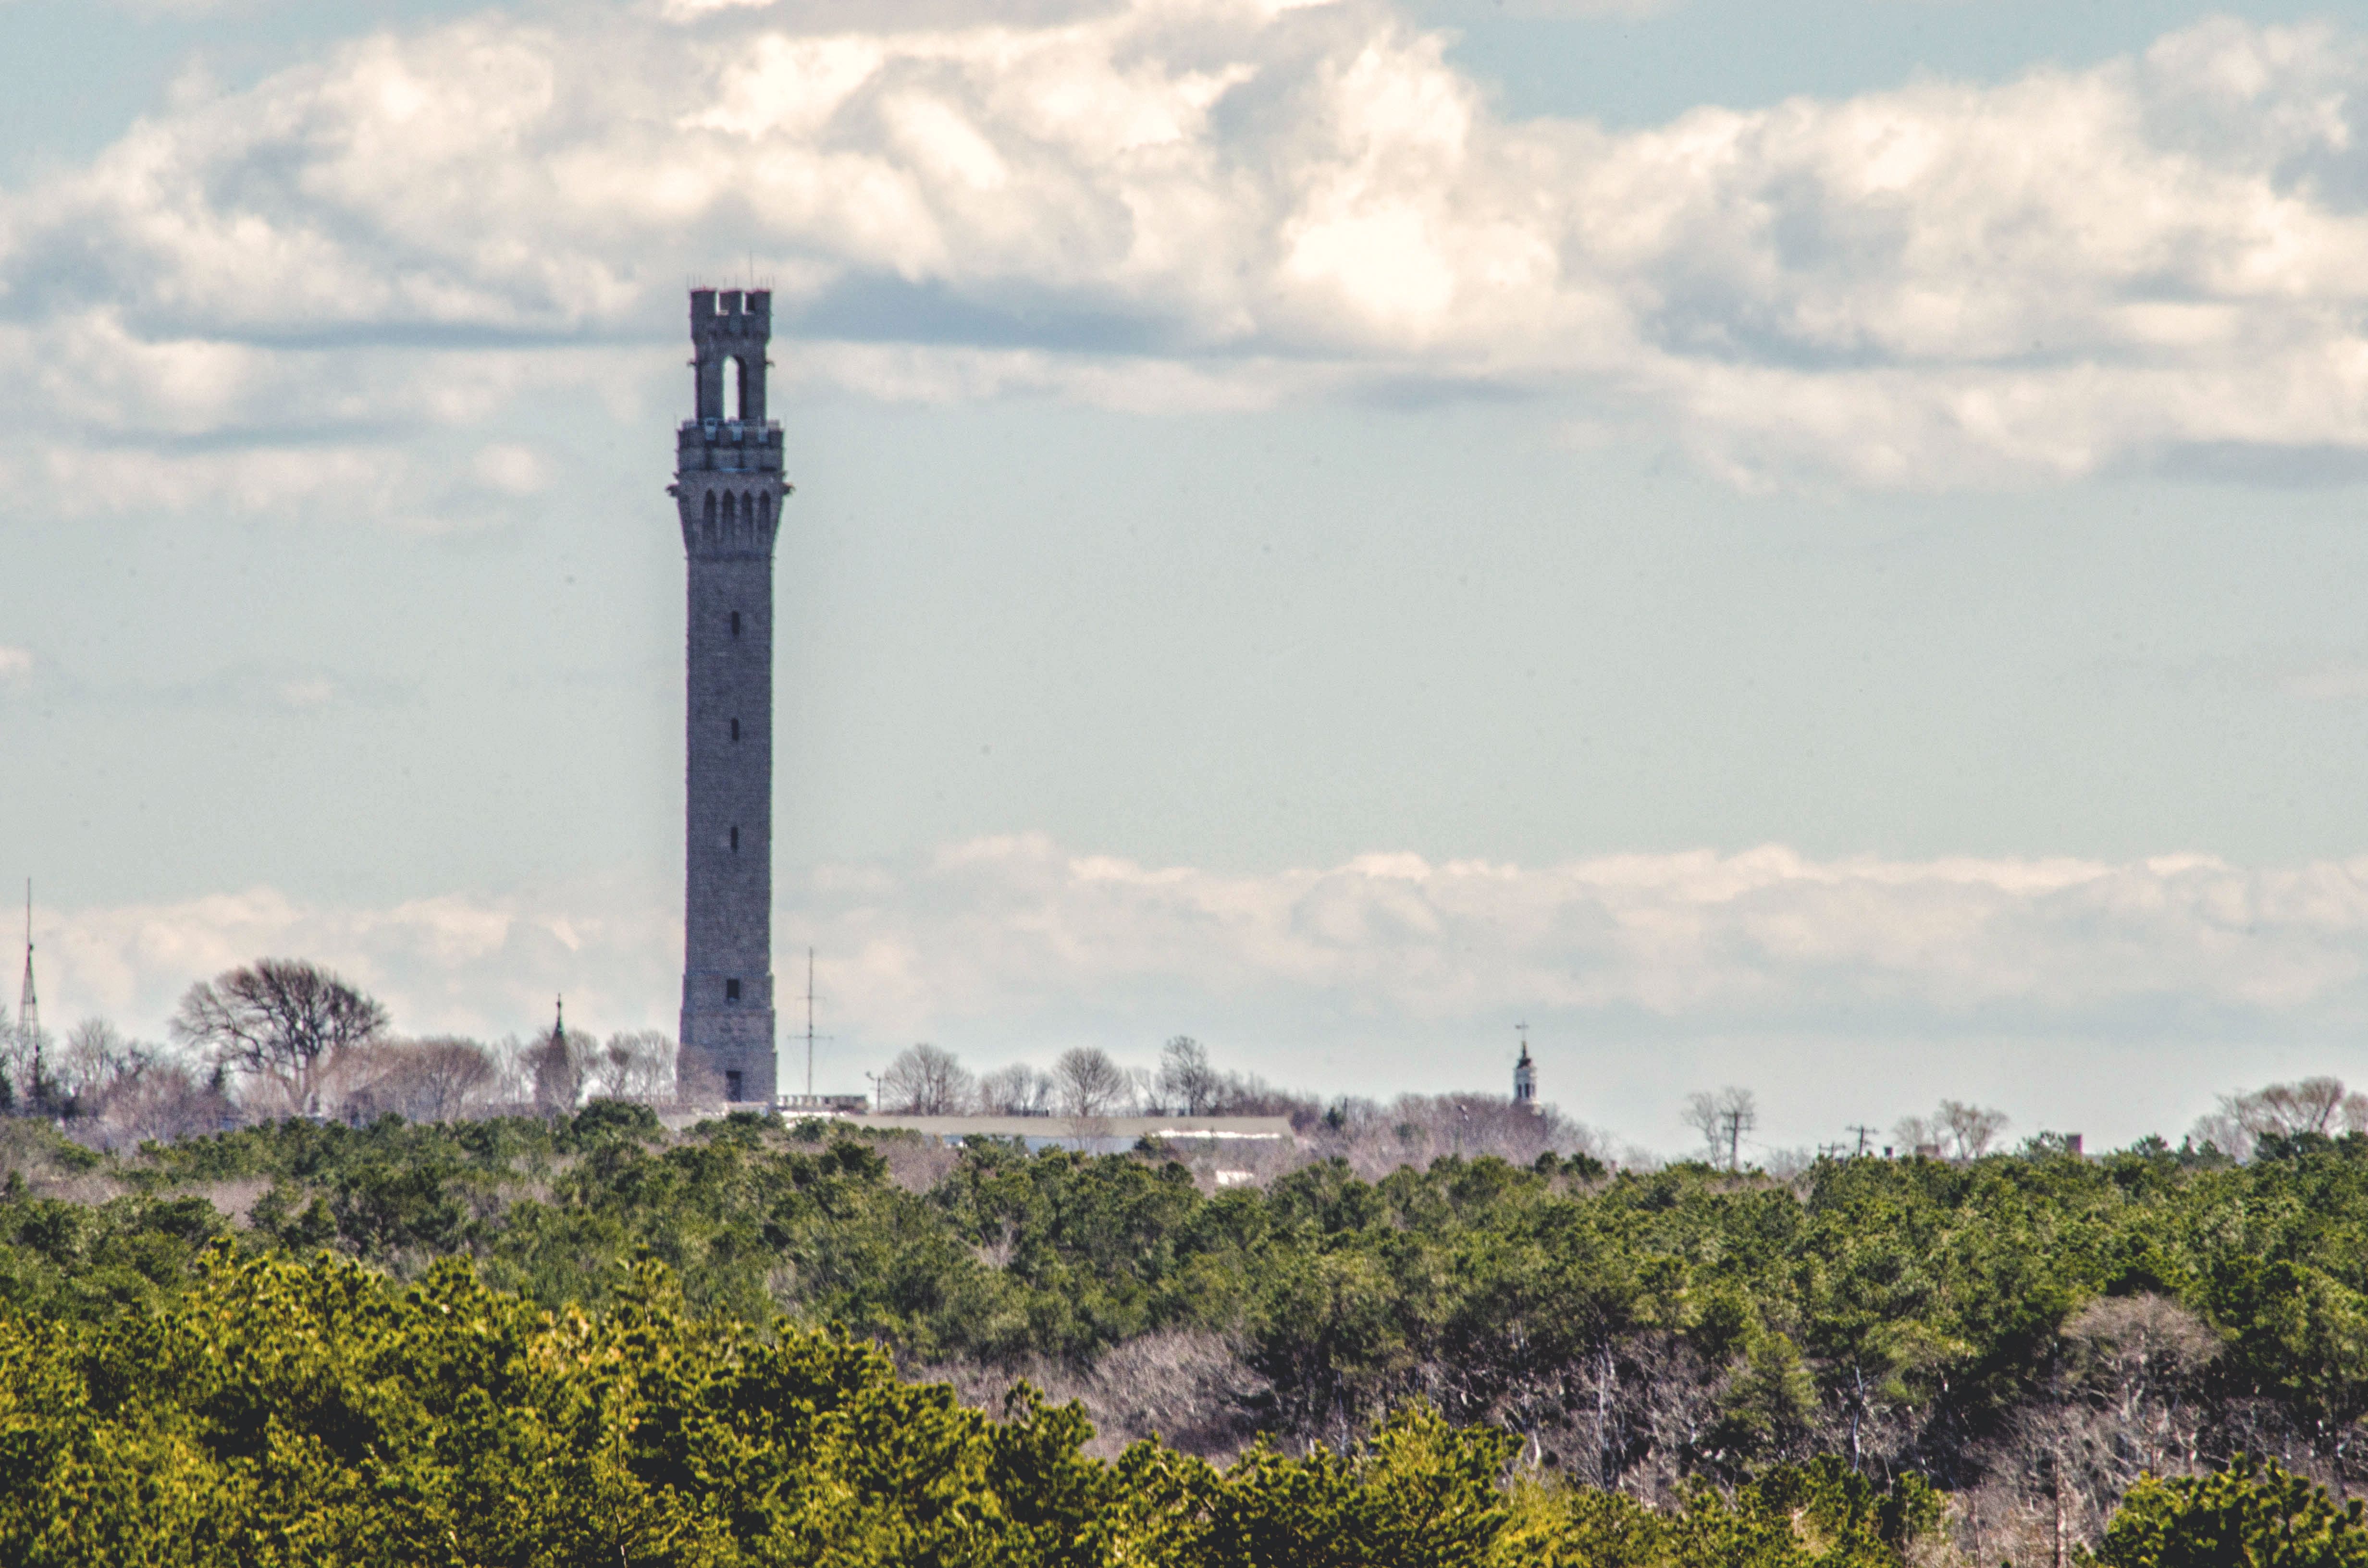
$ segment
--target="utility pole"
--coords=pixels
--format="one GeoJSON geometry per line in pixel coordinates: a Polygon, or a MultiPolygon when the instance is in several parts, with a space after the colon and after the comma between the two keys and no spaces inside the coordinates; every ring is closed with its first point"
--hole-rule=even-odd
{"type": "Polygon", "coordinates": [[[1856,1136],[1856,1157],[1863,1157],[1867,1154],[1871,1137],[1878,1129],[1861,1124],[1850,1124],[1844,1129],[1856,1136]]]}
{"type": "Polygon", "coordinates": [[[1720,1118],[1729,1146],[1729,1160],[1730,1173],[1739,1171],[1739,1144],[1741,1133],[1756,1125],[1756,1112],[1746,1106],[1733,1106],[1723,1111],[1720,1118]]]}

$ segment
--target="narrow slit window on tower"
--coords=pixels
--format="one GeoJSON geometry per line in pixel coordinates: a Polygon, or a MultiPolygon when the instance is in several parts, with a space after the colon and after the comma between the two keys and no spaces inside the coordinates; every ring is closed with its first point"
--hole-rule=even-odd
{"type": "Polygon", "coordinates": [[[735,610],[730,613],[730,634],[735,638],[741,636],[741,613],[735,610]]]}
{"type": "Polygon", "coordinates": [[[740,738],[740,722],[734,718],[729,721],[729,730],[731,741],[737,742],[740,738]]]}
{"type": "Polygon", "coordinates": [[[735,1002],[741,999],[741,980],[735,977],[727,979],[725,984],[725,993],[726,1000],[735,1002]]]}
{"type": "Polygon", "coordinates": [[[735,824],[729,830],[729,847],[736,853],[739,844],[739,829],[735,824]]]}

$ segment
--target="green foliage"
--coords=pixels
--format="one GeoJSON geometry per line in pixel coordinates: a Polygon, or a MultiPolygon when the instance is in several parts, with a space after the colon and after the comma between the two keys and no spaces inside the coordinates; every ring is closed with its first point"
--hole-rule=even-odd
{"type": "Polygon", "coordinates": [[[823,1335],[791,1333],[768,1345],[733,1325],[694,1321],[662,1268],[637,1267],[608,1313],[547,1312],[483,1286],[461,1264],[441,1264],[407,1290],[347,1263],[301,1264],[215,1252],[188,1295],[167,1311],[88,1325],[0,1322],[0,1560],[15,1563],[188,1562],[1054,1563],[1067,1562],[1106,1500],[1108,1474],[1076,1452],[1084,1424],[1075,1410],[1015,1409],[1001,1425],[955,1404],[949,1390],[900,1383],[877,1348],[823,1335]]]}
{"type": "Polygon", "coordinates": [[[1114,1347],[1167,1330],[1223,1335],[1269,1383],[1254,1414],[1281,1441],[1350,1443],[1414,1397],[1432,1398],[1451,1422],[1497,1422],[1591,1481],[1613,1480],[1646,1464],[1736,1486],[1829,1447],[1867,1469],[1912,1462],[1954,1485],[2057,1373],[2064,1325],[2100,1295],[2163,1294],[2200,1317],[2223,1346],[2192,1398],[2259,1414],[2326,1460],[2353,1446],[2368,1411],[2368,1139],[2288,1139],[2244,1167],[2157,1141],[2090,1161],[2047,1142],[1977,1162],[1826,1160],[1788,1186],[1696,1166],[1611,1174],[1583,1161],[1445,1160],[1366,1182],[1339,1161],[1308,1165],[1259,1190],[1205,1192],[1162,1153],[1091,1156],[983,1142],[955,1155],[743,1113],[668,1136],[643,1107],[598,1101],[569,1119],[350,1128],[293,1121],[99,1157],[29,1122],[0,1127],[0,1311],[86,1322],[154,1308],[188,1286],[196,1256],[228,1227],[202,1196],[247,1217],[238,1245],[305,1256],[324,1248],[406,1280],[463,1257],[484,1281],[551,1310],[617,1304],[642,1260],[666,1264],[689,1312],[757,1324],[838,1325],[914,1359],[1089,1367],[1114,1347]],[[1682,1372],[1702,1389],[1701,1409],[1656,1427],[1599,1420],[1594,1406],[1682,1372]]]}
{"type": "Polygon", "coordinates": [[[408,1288],[325,1256],[311,1265],[212,1250],[188,1293],[167,1309],[90,1324],[0,1319],[0,1560],[14,1564],[472,1563],[928,1565],[1175,1564],[1177,1568],[1430,1568],[1487,1561],[1510,1516],[1498,1479],[1513,1443],[1500,1432],[1453,1428],[1429,1407],[1409,1407],[1356,1452],[1291,1459],[1260,1448],[1228,1472],[1142,1444],[1113,1468],[1082,1455],[1088,1426],[1076,1407],[1047,1408],[1023,1389],[996,1421],[955,1403],[949,1389],[901,1383],[878,1348],[833,1335],[791,1331],[767,1343],[734,1324],[695,1320],[662,1267],[638,1266],[608,1312],[543,1312],[446,1262],[408,1288]]]}
{"type": "Polygon", "coordinates": [[[1580,1489],[1521,1488],[1516,1494],[1511,1526],[1498,1542],[1492,1561],[1501,1568],[1899,1568],[1910,1545],[1937,1532],[1941,1500],[1918,1477],[1905,1476],[1884,1491],[1829,1455],[1804,1465],[1776,1465],[1729,1497],[1704,1486],[1679,1511],[1660,1514],[1622,1494],[1580,1489]]]}
{"type": "Polygon", "coordinates": [[[2216,1475],[2165,1480],[2146,1477],[2129,1492],[2092,1561],[2111,1568],[2361,1568],[2368,1563],[2368,1528],[2358,1502],[2339,1508],[2321,1489],[2271,1462],[2247,1457],[2216,1475]]]}
{"type": "MultiPolygon", "coordinates": [[[[2066,1323],[2101,1294],[2173,1297],[2222,1348],[2195,1390],[2337,1458],[2368,1418],[2368,1140],[2289,1139],[2245,1167],[2157,1143],[2090,1162],[2046,1142],[1978,1163],[1825,1161],[1793,1187],[1696,1167],[1614,1175],[1578,1163],[1447,1159],[1368,1183],[1338,1161],[1211,1195],[1161,1152],[1097,1157],[984,1142],[956,1155],[743,1114],[669,1136],[643,1107],[598,1101],[570,1119],[349,1128],[297,1121],[100,1157],[31,1122],[0,1128],[0,1562],[985,1563],[1249,1568],[1486,1563],[1496,1568],[1895,1568],[1940,1527],[1941,1495],[1897,1464],[1959,1465],[2058,1386],[2066,1323]],[[1222,1334],[1271,1382],[1257,1411],[1270,1437],[1225,1471],[1150,1443],[1101,1464],[1083,1412],[1019,1390],[997,1420],[895,1377],[888,1356],[1088,1364],[1115,1346],[1170,1329],[1222,1334]],[[1599,1424],[1580,1395],[1683,1374],[1695,1402],[1660,1435],[1599,1424]],[[1659,1473],[1691,1475],[1669,1510],[1537,1476],[1622,1477],[1657,1442],[1659,1473]],[[1921,1433],[1922,1449],[1863,1458],[1861,1434],[1882,1423],[1921,1433]]],[[[2113,1565],[2368,1563],[2362,1519],[2277,1466],[2243,1462],[2217,1477],[2140,1483],[2097,1552],[2113,1565]]]]}

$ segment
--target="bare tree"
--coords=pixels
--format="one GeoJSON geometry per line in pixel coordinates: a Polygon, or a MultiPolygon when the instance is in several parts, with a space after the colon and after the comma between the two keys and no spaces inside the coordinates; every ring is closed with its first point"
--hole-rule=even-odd
{"type": "Polygon", "coordinates": [[[977,1089],[977,1105],[984,1114],[1012,1116],[1042,1116],[1049,1114],[1053,1091],[1051,1078],[1025,1063],[1017,1063],[989,1074],[980,1079],[977,1089]]]}
{"type": "Polygon", "coordinates": [[[151,1062],[136,1079],[119,1085],[105,1096],[98,1115],[110,1145],[149,1139],[176,1139],[222,1131],[237,1123],[237,1113],[228,1093],[225,1070],[218,1064],[209,1072],[199,1072],[184,1061],[163,1056],[151,1062]]]}
{"type": "Polygon", "coordinates": [[[2218,1109],[2199,1119],[2191,1136],[2195,1142],[2207,1142],[2238,1160],[2249,1158],[2257,1142],[2264,1138],[2368,1131],[2368,1095],[2348,1091],[2340,1079],[2319,1075],[2289,1084],[2272,1084],[2259,1090],[2221,1097],[2218,1109]]]}
{"type": "Polygon", "coordinates": [[[455,1037],[436,1037],[413,1042],[413,1068],[420,1102],[429,1120],[451,1120],[461,1116],[493,1090],[500,1075],[491,1053],[476,1041],[455,1037]]]}
{"type": "Polygon", "coordinates": [[[492,1054],[484,1045],[453,1036],[411,1040],[381,1040],[343,1051],[330,1075],[337,1081],[340,1116],[356,1122],[391,1112],[419,1121],[454,1120],[492,1096],[501,1074],[492,1054]]]}
{"type": "MultiPolygon", "coordinates": [[[[2224,1108],[2201,1116],[2192,1127],[2188,1138],[2191,1144],[2213,1149],[2240,1162],[2249,1160],[2254,1151],[2254,1139],[2234,1114],[2224,1108]]],[[[2222,1103],[2225,1108],[2228,1102],[2225,1096],[2222,1103]]]]}
{"type": "Polygon", "coordinates": [[[58,1042],[47,1030],[22,1031],[11,1019],[0,1018],[0,1071],[5,1071],[7,1093],[0,1106],[16,1105],[45,1115],[55,1109],[60,1094],[55,1080],[58,1042]]]}
{"type": "Polygon", "coordinates": [[[1403,1096],[1387,1105],[1346,1096],[1307,1120],[1300,1134],[1300,1146],[1315,1157],[1343,1157],[1361,1178],[1374,1181],[1400,1167],[1422,1168],[1444,1155],[1493,1156],[1522,1166],[1533,1166],[1542,1153],[1579,1154],[1599,1160],[1608,1148],[1600,1134],[1565,1117],[1555,1108],[1520,1105],[1505,1096],[1456,1094],[1439,1096],[1403,1096]]]}
{"type": "Polygon", "coordinates": [[[1224,1086],[1222,1077],[1212,1065],[1205,1047],[1190,1037],[1180,1035],[1169,1039],[1163,1048],[1157,1079],[1158,1090],[1174,1111],[1196,1117],[1212,1112],[1224,1086]]]}
{"type": "Polygon", "coordinates": [[[1055,1063],[1053,1074],[1055,1093],[1062,1113],[1075,1119],[1090,1119],[1109,1117],[1124,1108],[1130,1096],[1131,1081],[1127,1073],[1099,1047],[1077,1047],[1064,1053],[1055,1063]]]}
{"type": "Polygon", "coordinates": [[[14,1109],[20,1097],[29,1098],[29,1050],[20,1048],[18,1032],[12,1020],[0,1016],[0,1110],[14,1109]]]}
{"type": "Polygon", "coordinates": [[[69,1031],[63,1048],[54,1054],[54,1087],[69,1116],[96,1117],[110,1096],[134,1085],[151,1068],[163,1061],[160,1048],[127,1040],[108,1021],[95,1017],[84,1019],[69,1031]]]}
{"type": "Polygon", "coordinates": [[[1976,1159],[1987,1153],[2000,1133],[2009,1125],[2009,1119],[2001,1111],[1952,1100],[1942,1100],[1934,1119],[1939,1129],[1945,1131],[1952,1144],[1952,1155],[1960,1162],[1976,1159]]]}
{"type": "Polygon", "coordinates": [[[2123,1495],[2141,1474],[2192,1474],[2202,1466],[2202,1373],[2223,1346],[2203,1322],[2167,1297],[2140,1296],[2095,1300],[2066,1324],[2043,1392],[2010,1411],[1997,1439],[1986,1446],[1986,1481],[1967,1500],[1968,1511],[2007,1541],[2014,1562],[2035,1556],[2064,1564],[2097,1540],[2123,1495]]]}
{"type": "Polygon", "coordinates": [[[170,1024],[175,1038],[207,1051],[227,1064],[279,1084],[299,1110],[318,1110],[316,1078],[324,1059],[380,1035],[388,1022],[384,1006],[325,969],[307,961],[267,959],[190,986],[170,1024]]]}
{"type": "Polygon", "coordinates": [[[941,1116],[959,1114],[970,1108],[974,1091],[973,1080],[953,1053],[928,1043],[918,1043],[899,1054],[879,1081],[883,1109],[915,1115],[941,1116]]]}
{"type": "Polygon", "coordinates": [[[1942,1150],[1945,1130],[1934,1119],[1911,1115],[1903,1117],[1894,1125],[1894,1136],[1897,1146],[1904,1153],[1939,1155],[1942,1150]]]}
{"type": "Polygon", "coordinates": [[[612,1033],[592,1067],[595,1092],[606,1097],[656,1102],[670,1096],[677,1047],[671,1039],[659,1030],[612,1033]]]}
{"type": "Polygon", "coordinates": [[[1695,1093],[1686,1102],[1685,1121],[1702,1134],[1709,1155],[1714,1162],[1723,1156],[1730,1171],[1739,1169],[1739,1150],[1743,1136],[1757,1126],[1756,1096],[1748,1089],[1729,1085],[1713,1094],[1695,1093]]]}
{"type": "Polygon", "coordinates": [[[2198,1374],[2224,1349],[2223,1342],[2201,1319],[2172,1299],[2156,1294],[2094,1300],[2065,1325],[2060,1334],[2075,1352],[2070,1368],[2087,1402],[2104,1417],[2104,1425],[2128,1453],[2123,1489],[2142,1471],[2170,1475],[2192,1470],[2201,1462],[2195,1438],[2202,1416],[2195,1396],[2198,1374]]]}

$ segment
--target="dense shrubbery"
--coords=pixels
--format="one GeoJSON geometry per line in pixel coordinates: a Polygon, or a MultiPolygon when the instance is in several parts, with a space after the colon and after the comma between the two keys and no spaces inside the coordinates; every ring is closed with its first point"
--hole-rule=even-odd
{"type": "Polygon", "coordinates": [[[987,1397],[1019,1372],[1086,1395],[1099,1424],[1125,1436],[1160,1430],[1221,1458],[1262,1431],[1286,1454],[1351,1450],[1415,1403],[1502,1433],[1520,1472],[1614,1490],[1516,1491],[1501,1531],[1592,1540],[1586,1562],[1690,1562],[1691,1534],[1804,1516],[1783,1487],[1824,1487],[1819,1541],[1890,1540],[1875,1512],[1921,1473],[1953,1493],[1952,1528],[1986,1560],[2105,1537],[2108,1514],[2144,1471],[2184,1475],[2251,1449],[2340,1484],[2368,1399],[2368,1139],[2272,1139],[2245,1165],[2151,1145],[2088,1161],[2052,1148],[1974,1161],[1824,1162],[1790,1185],[1690,1166],[1607,1176],[1589,1162],[1445,1160],[1367,1183],[1335,1163],[1213,1194],[1157,1153],[1093,1158],[992,1145],[952,1153],[898,1138],[798,1137],[757,1118],[728,1119],[670,1139],[643,1108],[598,1103],[571,1120],[343,1127],[294,1121],[99,1158],[18,1123],[0,1215],[0,1304],[38,1335],[128,1335],[223,1288],[207,1249],[345,1255],[428,1290],[455,1289],[437,1260],[463,1258],[514,1314],[579,1307],[631,1321],[663,1265],[680,1322],[744,1321],[786,1347],[829,1324],[987,1397]],[[1229,1421],[1178,1415],[1191,1402],[1226,1404],[1229,1421]]]}
{"type": "Polygon", "coordinates": [[[207,1254],[188,1291],[165,1309],[88,1323],[0,1318],[0,1560],[17,1564],[338,1562],[987,1565],[1889,1565],[1934,1511],[1915,1486],[1885,1495],[1832,1462],[1770,1473],[1729,1502],[1705,1492],[1667,1519],[1614,1496],[1500,1485],[1514,1440],[1488,1428],[1455,1429],[1425,1405],[1402,1411],[1353,1452],[1253,1450],[1226,1471],[1147,1443],[1109,1466],[1083,1455],[1084,1416],[1018,1395],[996,1420],[955,1403],[947,1389],[902,1383],[877,1348],[832,1335],[789,1329],[770,1339],[688,1313],[663,1267],[636,1266],[604,1312],[540,1311],[446,1262],[406,1289],[349,1263],[234,1259],[226,1249],[207,1254]]]}

